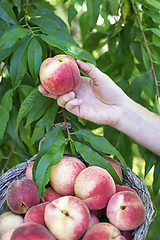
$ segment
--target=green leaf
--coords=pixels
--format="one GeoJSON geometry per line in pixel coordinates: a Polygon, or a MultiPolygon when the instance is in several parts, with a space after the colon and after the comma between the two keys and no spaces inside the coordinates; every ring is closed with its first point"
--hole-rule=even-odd
{"type": "Polygon", "coordinates": [[[24,38],[19,41],[19,45],[17,49],[13,55],[11,61],[10,68],[10,72],[12,84],[13,89],[16,89],[19,85],[26,72],[27,68],[27,49],[30,39],[31,38],[24,38]]]}
{"type": "Polygon", "coordinates": [[[62,130],[62,126],[58,126],[56,127],[51,131],[47,133],[47,134],[40,145],[40,148],[35,161],[34,164],[33,169],[32,173],[33,171],[33,179],[35,179],[35,176],[38,163],[43,155],[48,152],[51,146],[54,142],[59,140],[63,138],[62,130]]]}
{"type": "Polygon", "coordinates": [[[42,62],[42,50],[41,46],[38,41],[37,41],[35,37],[31,39],[31,41],[28,48],[28,63],[30,72],[36,84],[36,86],[39,80],[39,78],[38,78],[40,66],[42,62]]]}
{"type": "Polygon", "coordinates": [[[17,25],[17,26],[6,32],[1,36],[0,47],[0,51],[4,49],[12,47],[20,38],[24,38],[29,32],[29,30],[21,27],[22,26],[17,25]]]}
{"type": "Polygon", "coordinates": [[[156,196],[158,194],[160,187],[160,176],[159,172],[160,166],[160,160],[159,158],[155,165],[154,174],[153,186],[153,190],[156,196]]]}
{"type": "Polygon", "coordinates": [[[39,95],[41,96],[38,96],[33,104],[31,109],[28,114],[27,119],[26,126],[30,124],[34,121],[38,120],[44,113],[44,112],[48,107],[51,104],[52,100],[53,99],[47,98],[46,97],[39,95]]]}
{"type": "Polygon", "coordinates": [[[68,20],[70,27],[71,25],[71,23],[74,18],[77,14],[78,13],[73,4],[71,3],[73,2],[71,2],[68,9],[68,20]]]}
{"type": "Polygon", "coordinates": [[[95,27],[97,22],[100,11],[100,4],[98,0],[88,0],[86,1],[87,7],[87,16],[88,22],[92,30],[95,27]]]}
{"type": "Polygon", "coordinates": [[[0,140],[2,140],[4,134],[9,118],[9,114],[12,108],[12,102],[13,92],[12,90],[8,90],[5,94],[2,99],[2,103],[0,105],[0,124],[1,122],[0,127],[0,140]]]}
{"type": "Polygon", "coordinates": [[[66,139],[61,139],[53,143],[49,151],[43,155],[39,162],[37,166],[36,173],[36,181],[38,189],[39,194],[42,199],[42,197],[46,189],[45,188],[46,184],[49,182],[51,173],[51,166],[58,163],[61,159],[63,157],[64,151],[65,146],[68,140],[66,139]]]}
{"type": "Polygon", "coordinates": [[[156,36],[160,37],[160,29],[156,28],[150,28],[150,31],[154,33],[156,36]]]}
{"type": "Polygon", "coordinates": [[[91,63],[96,64],[95,60],[94,59],[90,53],[85,50],[70,43],[64,40],[59,39],[55,37],[52,35],[46,35],[42,34],[40,35],[39,35],[42,39],[43,40],[48,44],[54,47],[56,47],[60,49],[66,53],[68,55],[72,56],[74,58],[78,58],[78,59],[90,61],[91,63]]]}
{"type": "Polygon", "coordinates": [[[98,166],[107,170],[112,176],[115,182],[121,184],[121,182],[117,174],[112,166],[101,156],[96,152],[94,151],[88,146],[79,142],[75,141],[74,140],[74,145],[77,151],[83,158],[87,163],[93,166],[98,166]]]}
{"type": "Polygon", "coordinates": [[[1,0],[0,5],[0,16],[2,20],[3,18],[3,20],[12,24],[18,24],[18,22],[15,15],[10,3],[8,0],[1,0]]]}
{"type": "Polygon", "coordinates": [[[52,103],[51,104],[45,112],[43,116],[43,122],[45,125],[47,133],[48,132],[50,131],[51,127],[53,124],[55,120],[56,115],[59,108],[58,103],[57,105],[57,101],[52,99],[52,103]]]}
{"type": "Polygon", "coordinates": [[[33,90],[25,99],[22,103],[19,110],[17,118],[17,129],[18,127],[18,126],[23,117],[27,115],[27,114],[31,108],[33,104],[39,93],[38,89],[37,88],[33,90]]]}
{"type": "Polygon", "coordinates": [[[91,131],[86,129],[82,129],[75,132],[75,135],[83,137],[85,141],[86,141],[90,144],[92,148],[99,152],[106,154],[112,154],[118,157],[122,164],[124,169],[124,173],[126,173],[126,164],[123,158],[117,149],[109,143],[109,142],[105,137],[96,135],[91,132],[91,131]]]}
{"type": "Polygon", "coordinates": [[[146,149],[145,150],[144,158],[145,160],[145,176],[144,176],[145,178],[153,166],[154,164],[155,166],[155,164],[158,160],[158,156],[152,152],[146,149]]]}
{"type": "Polygon", "coordinates": [[[31,139],[31,143],[32,145],[37,141],[41,139],[44,135],[45,131],[45,127],[42,117],[36,124],[34,129],[33,132],[31,139]]]}
{"type": "Polygon", "coordinates": [[[160,21],[160,14],[155,12],[156,11],[147,11],[144,9],[143,9],[146,14],[150,17],[151,17],[154,22],[159,23],[160,21]]]}
{"type": "Polygon", "coordinates": [[[147,3],[155,8],[157,8],[159,11],[160,7],[160,3],[158,1],[154,0],[145,0],[147,3]]]}

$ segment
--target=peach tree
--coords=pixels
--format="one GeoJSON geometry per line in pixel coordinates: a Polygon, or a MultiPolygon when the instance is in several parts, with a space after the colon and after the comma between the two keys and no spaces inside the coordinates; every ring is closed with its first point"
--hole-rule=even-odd
{"type": "Polygon", "coordinates": [[[78,59],[93,63],[102,71],[107,74],[134,100],[155,113],[160,115],[159,98],[159,90],[160,72],[159,65],[160,45],[159,41],[160,35],[159,25],[160,21],[159,11],[160,3],[156,0],[111,0],[77,0],[63,1],[57,0],[53,1],[37,0],[1,0],[0,5],[0,130],[0,170],[1,174],[13,166],[25,161],[38,153],[34,170],[35,177],[39,178],[39,187],[42,194],[49,177],[51,164],[57,164],[65,152],[71,152],[75,157],[78,152],[90,165],[99,165],[109,170],[115,179],[119,181],[115,172],[111,166],[105,162],[102,156],[106,154],[114,156],[117,160],[121,161],[125,172],[127,164],[131,169],[133,165],[133,159],[137,152],[145,160],[145,177],[154,165],[153,189],[156,194],[160,187],[160,180],[159,176],[160,162],[158,156],[134,142],[132,139],[109,126],[100,126],[76,117],[58,106],[56,100],[50,99],[43,96],[38,92],[39,78],[39,69],[43,60],[49,57],[53,57],[58,54],[66,54],[78,59]],[[39,142],[46,132],[47,134],[39,152],[39,142]],[[62,130],[65,124],[67,130],[62,130]],[[57,127],[50,131],[53,126],[57,127]]]}

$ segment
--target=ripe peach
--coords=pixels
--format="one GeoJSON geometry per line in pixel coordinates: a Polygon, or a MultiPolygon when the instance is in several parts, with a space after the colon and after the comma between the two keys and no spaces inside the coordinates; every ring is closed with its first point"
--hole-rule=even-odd
{"type": "Polygon", "coordinates": [[[85,164],[80,160],[77,158],[73,157],[63,156],[61,160],[58,164],[52,166],[51,172],[50,183],[50,184],[52,187],[58,194],[63,195],[74,195],[74,186],[75,180],[78,175],[82,170],[86,168],[85,164]]]}
{"type": "Polygon", "coordinates": [[[41,83],[44,88],[50,93],[57,95],[62,95],[70,91],[74,91],[79,87],[81,80],[80,72],[77,64],[75,60],[75,59],[70,56],[66,55],[56,55],[56,56],[52,58],[48,58],[44,60],[40,68],[40,70],[39,74],[41,83]]]}
{"type": "Polygon", "coordinates": [[[116,172],[119,177],[122,183],[123,176],[121,167],[119,163],[114,159],[110,157],[105,156],[104,158],[109,162],[116,172]]]}
{"type": "Polygon", "coordinates": [[[1,234],[0,235],[0,240],[10,240],[12,235],[12,234],[16,228],[11,228],[9,229],[8,229],[1,234]]]}
{"type": "Polygon", "coordinates": [[[7,204],[12,211],[19,214],[23,214],[27,212],[27,211],[30,207],[39,203],[40,201],[40,197],[39,197],[36,183],[33,180],[29,179],[20,179],[22,180],[18,180],[14,181],[8,186],[6,194],[7,204]]]}
{"type": "Polygon", "coordinates": [[[130,191],[123,191],[115,194],[111,197],[108,203],[106,210],[106,214],[109,220],[109,222],[121,230],[126,231],[131,230],[138,227],[144,222],[146,214],[145,209],[140,197],[139,198],[138,194],[130,191]]]}
{"type": "Polygon", "coordinates": [[[0,215],[0,234],[5,231],[11,228],[12,228],[12,229],[17,227],[23,223],[23,217],[17,214],[12,212],[13,211],[7,211],[9,212],[5,212],[0,215]]]}
{"type": "Polygon", "coordinates": [[[94,214],[90,213],[90,219],[89,224],[87,228],[88,229],[95,225],[96,224],[100,222],[99,220],[94,214]]]}
{"type": "Polygon", "coordinates": [[[32,208],[29,208],[25,215],[24,220],[24,222],[34,222],[42,225],[46,227],[45,220],[44,222],[44,217],[45,209],[47,205],[50,202],[46,202],[44,203],[40,203],[36,205],[31,207],[32,208]]]}
{"type": "Polygon", "coordinates": [[[119,192],[124,191],[128,191],[135,192],[135,193],[137,192],[133,189],[129,187],[124,185],[120,185],[116,184],[116,193],[119,192]]]}
{"type": "Polygon", "coordinates": [[[22,225],[15,229],[15,230],[12,235],[10,240],[56,240],[56,239],[50,232],[47,228],[39,224],[35,223],[23,223],[22,225]]]}
{"type": "Polygon", "coordinates": [[[90,217],[90,213],[87,207],[83,201],[78,198],[74,196],[64,196],[62,197],[57,199],[53,201],[46,206],[45,213],[45,219],[46,225],[47,227],[50,231],[57,239],[66,240],[76,240],[80,238],[83,235],[87,228],[89,223],[90,217]]]}
{"type": "Polygon", "coordinates": [[[83,240],[97,240],[101,239],[110,240],[112,239],[117,240],[126,240],[121,234],[118,228],[117,228],[109,223],[105,223],[107,222],[103,223],[98,223],[89,229],[87,231],[82,239],[83,240]]]}
{"type": "Polygon", "coordinates": [[[27,179],[31,179],[32,180],[33,179],[32,172],[33,167],[34,163],[35,162],[33,162],[29,164],[26,170],[26,177],[27,179]]]}
{"type": "Polygon", "coordinates": [[[109,172],[102,168],[97,166],[90,166],[92,167],[88,167],[80,172],[76,179],[74,188],[75,190],[75,195],[84,201],[90,210],[96,210],[105,208],[110,198],[115,192],[115,183],[109,172]]]}
{"type": "Polygon", "coordinates": [[[58,194],[50,185],[48,188],[47,186],[45,193],[43,194],[43,198],[45,202],[50,202],[60,197],[62,197],[62,195],[58,194]]]}

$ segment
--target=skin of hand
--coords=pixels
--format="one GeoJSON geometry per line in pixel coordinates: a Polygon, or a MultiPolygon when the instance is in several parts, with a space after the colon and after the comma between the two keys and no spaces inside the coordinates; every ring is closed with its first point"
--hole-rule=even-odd
{"type": "Polygon", "coordinates": [[[160,135],[160,117],[157,115],[151,112],[128,97],[107,75],[103,73],[97,68],[93,65],[89,63],[85,63],[77,59],[77,64],[82,71],[88,75],[88,77],[81,77],[81,84],[75,93],[72,91],[64,95],[60,96],[53,95],[49,93],[40,85],[38,88],[41,93],[45,96],[52,98],[57,99],[58,105],[65,108],[72,113],[82,118],[101,125],[109,125],[113,127],[122,132],[130,137],[135,141],[153,152],[160,156],[160,143],[159,139],[160,135]]]}
{"type": "Polygon", "coordinates": [[[106,75],[93,65],[89,63],[85,63],[77,59],[77,63],[80,69],[87,74],[89,78],[85,77],[81,77],[81,84],[75,93],[72,91],[64,95],[60,96],[53,95],[49,93],[40,85],[38,90],[44,95],[56,99],[59,106],[64,107],[69,111],[74,114],[84,119],[97,123],[97,124],[110,125],[114,127],[117,125],[121,116],[121,107],[123,110],[123,105],[125,105],[129,99],[125,93],[106,75]]]}

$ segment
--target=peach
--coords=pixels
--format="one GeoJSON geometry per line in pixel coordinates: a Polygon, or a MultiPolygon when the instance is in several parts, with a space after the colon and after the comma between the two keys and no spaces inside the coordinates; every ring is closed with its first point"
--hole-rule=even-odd
{"type": "Polygon", "coordinates": [[[123,191],[117,193],[111,197],[108,203],[106,210],[106,214],[109,220],[109,222],[121,230],[126,231],[131,230],[138,227],[144,222],[146,214],[145,209],[140,197],[139,198],[138,194],[130,191],[123,191]]]}
{"type": "Polygon", "coordinates": [[[48,188],[47,186],[45,193],[43,194],[43,198],[45,202],[50,202],[60,197],[62,197],[62,195],[58,194],[50,185],[48,188]]]}
{"type": "Polygon", "coordinates": [[[19,214],[23,214],[26,213],[29,208],[36,204],[40,203],[40,198],[38,192],[36,183],[33,180],[29,179],[20,179],[22,180],[18,180],[14,181],[8,186],[6,194],[7,204],[8,206],[11,210],[12,211],[19,214]]]}
{"type": "Polygon", "coordinates": [[[80,172],[76,179],[74,188],[75,190],[75,195],[81,199],[83,200],[90,210],[97,210],[105,208],[110,198],[115,192],[115,183],[108,171],[100,167],[96,166],[90,166],[80,172]]]}
{"type": "Polygon", "coordinates": [[[26,170],[26,177],[27,179],[31,179],[32,180],[33,179],[32,172],[33,167],[34,163],[35,162],[33,162],[29,164],[26,170]]]}
{"type": "Polygon", "coordinates": [[[80,72],[77,64],[75,60],[75,59],[70,56],[61,54],[63,55],[56,55],[56,56],[52,58],[48,58],[44,60],[40,68],[40,70],[39,74],[41,83],[44,88],[50,93],[57,95],[62,95],[70,91],[74,91],[79,87],[81,80],[80,72]]]}
{"type": "Polygon", "coordinates": [[[137,192],[133,189],[129,187],[124,185],[120,185],[116,184],[116,193],[119,192],[124,191],[128,191],[135,192],[135,193],[137,192]]]}
{"type": "Polygon", "coordinates": [[[50,184],[52,187],[58,194],[63,195],[74,195],[74,186],[75,180],[80,172],[87,167],[85,165],[80,159],[73,157],[63,156],[61,160],[58,164],[52,166],[51,172],[50,183],[50,184]]]}
{"type": "Polygon", "coordinates": [[[99,220],[102,216],[103,214],[103,209],[99,209],[101,210],[90,210],[90,213],[94,214],[99,220]]]}
{"type": "Polygon", "coordinates": [[[90,219],[89,224],[87,229],[91,228],[91,227],[100,222],[99,220],[94,214],[90,213],[90,219]]]}
{"type": "Polygon", "coordinates": [[[45,209],[47,205],[50,202],[46,202],[44,203],[40,203],[36,205],[31,207],[32,208],[29,208],[25,215],[24,220],[24,222],[34,222],[42,225],[46,227],[45,220],[44,222],[44,217],[45,209]]]}
{"type": "Polygon", "coordinates": [[[83,240],[97,240],[101,239],[110,240],[112,239],[117,240],[126,240],[121,234],[118,228],[117,228],[109,223],[98,223],[89,229],[87,231],[82,239],[83,240]]]}
{"type": "Polygon", "coordinates": [[[114,159],[110,157],[105,156],[104,158],[109,162],[116,172],[119,177],[122,183],[123,176],[121,167],[119,163],[114,159]]]}
{"type": "Polygon", "coordinates": [[[9,229],[8,229],[1,234],[0,235],[0,240],[10,240],[12,235],[12,234],[16,228],[11,228],[9,229]]]}
{"type": "Polygon", "coordinates": [[[47,227],[50,231],[57,239],[66,240],[76,240],[80,238],[83,235],[87,228],[90,220],[90,213],[87,207],[83,201],[78,198],[74,196],[64,196],[62,197],[57,199],[53,201],[46,206],[45,213],[45,222],[47,227]]]}
{"type": "Polygon", "coordinates": [[[36,223],[23,223],[22,225],[15,229],[15,230],[12,235],[10,240],[56,240],[56,238],[52,235],[48,229],[41,225],[36,223]]]}
{"type": "Polygon", "coordinates": [[[4,232],[9,229],[12,228],[12,229],[17,227],[23,223],[23,221],[24,221],[22,216],[12,212],[13,211],[7,211],[9,212],[5,212],[0,215],[0,233],[1,235],[3,231],[4,232]]]}

